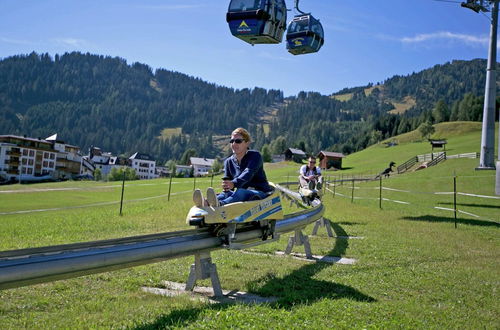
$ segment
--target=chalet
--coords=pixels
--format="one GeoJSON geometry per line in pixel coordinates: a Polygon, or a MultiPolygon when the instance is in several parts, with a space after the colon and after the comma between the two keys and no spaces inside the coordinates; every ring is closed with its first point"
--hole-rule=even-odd
{"type": "Polygon", "coordinates": [[[212,168],[215,160],[213,159],[190,157],[190,164],[193,168],[193,175],[196,176],[204,176],[208,175],[212,168]]]}
{"type": "Polygon", "coordinates": [[[342,159],[346,156],[341,153],[325,151],[320,151],[316,157],[320,159],[319,166],[322,169],[328,169],[333,167],[335,169],[342,169],[342,159]]]}
{"type": "Polygon", "coordinates": [[[285,158],[285,160],[290,161],[292,161],[300,163],[305,159],[307,158],[307,156],[305,152],[299,149],[289,148],[284,152],[285,158]]]}

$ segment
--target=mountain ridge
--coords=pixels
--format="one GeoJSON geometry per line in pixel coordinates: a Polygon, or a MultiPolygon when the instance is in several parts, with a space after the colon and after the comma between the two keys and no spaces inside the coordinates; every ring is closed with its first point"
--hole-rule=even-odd
{"type": "Polygon", "coordinates": [[[148,65],[137,63],[129,64],[122,58],[73,52],[51,57],[47,54],[27,54],[0,59],[0,133],[46,137],[56,132],[69,143],[80,146],[84,153],[92,144],[121,155],[138,151],[149,153],[159,160],[178,159],[188,150],[194,150],[197,155],[209,157],[223,156],[228,149],[213,143],[212,137],[226,135],[234,128],[240,126],[247,127],[254,138],[254,148],[259,149],[268,144],[274,154],[286,145],[300,147],[309,152],[331,149],[348,153],[368,146],[372,131],[380,131],[383,138],[390,136],[403,119],[411,122],[406,129],[411,129],[424,119],[421,114],[429,112],[438,100],[444,100],[450,108],[453,102],[459,102],[467,92],[480,99],[485,77],[485,60],[454,61],[405,76],[394,76],[383,82],[383,86],[370,85],[344,89],[329,96],[313,92],[300,92],[297,96],[284,98],[281,90],[266,90],[260,87],[237,89],[217,85],[182,73],[160,69],[153,71],[148,65]],[[396,107],[392,103],[413,96],[416,102],[402,114],[390,114],[396,107]],[[182,133],[159,139],[165,129],[180,130],[182,133]],[[342,100],[334,99],[341,94],[352,93],[351,98],[342,100]],[[380,129],[381,120],[389,122],[390,128],[380,129]]]}

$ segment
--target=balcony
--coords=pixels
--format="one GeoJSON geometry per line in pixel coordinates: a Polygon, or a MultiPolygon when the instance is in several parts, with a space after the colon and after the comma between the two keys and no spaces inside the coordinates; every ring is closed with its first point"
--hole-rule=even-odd
{"type": "Polygon", "coordinates": [[[12,149],[11,150],[6,152],[7,155],[14,156],[19,156],[17,157],[21,156],[21,154],[20,150],[16,150],[12,149]]]}

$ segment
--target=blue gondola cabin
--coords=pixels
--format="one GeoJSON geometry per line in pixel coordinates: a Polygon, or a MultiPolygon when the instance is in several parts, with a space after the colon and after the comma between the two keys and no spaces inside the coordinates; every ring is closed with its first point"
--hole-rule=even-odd
{"type": "Polygon", "coordinates": [[[310,14],[301,15],[295,16],[288,26],[286,38],[287,42],[287,49],[291,54],[296,55],[318,52],[324,42],[324,32],[321,23],[310,14]]]}
{"type": "Polygon", "coordinates": [[[287,14],[286,5],[284,0],[231,0],[226,17],[231,33],[236,37],[250,44],[275,44],[281,42],[286,26],[286,22],[287,14]]]}

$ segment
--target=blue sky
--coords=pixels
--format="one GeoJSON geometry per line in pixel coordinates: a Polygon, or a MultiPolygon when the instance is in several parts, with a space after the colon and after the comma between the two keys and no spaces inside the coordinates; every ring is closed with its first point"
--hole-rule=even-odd
{"type": "MultiPolygon", "coordinates": [[[[296,56],[287,53],[285,44],[251,46],[232,36],[225,20],[229,0],[223,0],[0,0],[0,58],[33,52],[47,52],[51,55],[74,51],[88,52],[94,54],[116,56],[126,59],[128,63],[139,62],[158,68],[181,72],[216,84],[240,89],[258,87],[283,90],[286,96],[295,95],[300,91],[314,91],[329,95],[343,88],[380,82],[395,75],[405,75],[457,59],[487,58],[490,26],[489,16],[460,7],[460,2],[425,0],[301,0],[299,8],[305,12],[310,12],[322,22],[325,32],[325,44],[319,53],[296,56]]],[[[288,8],[293,8],[293,0],[285,0],[288,8]]],[[[288,20],[293,17],[294,11],[289,11],[288,20]]]]}

